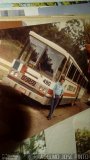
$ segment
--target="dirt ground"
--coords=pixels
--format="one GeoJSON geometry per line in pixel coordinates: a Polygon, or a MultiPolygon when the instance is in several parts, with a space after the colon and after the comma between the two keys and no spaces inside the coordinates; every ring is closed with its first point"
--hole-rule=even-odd
{"type": "Polygon", "coordinates": [[[47,117],[49,111],[49,107],[51,106],[43,106],[37,103],[38,102],[33,102],[33,103],[30,107],[29,105],[29,109],[31,117],[31,128],[29,134],[29,136],[32,136],[38,133],[42,130],[47,128],[53,125],[70,117],[80,112],[81,112],[89,107],[89,106],[84,103],[78,102],[77,101],[76,105],[72,106],[68,105],[62,106],[58,106],[54,112],[53,116],[51,120],[48,120],[47,117]]]}

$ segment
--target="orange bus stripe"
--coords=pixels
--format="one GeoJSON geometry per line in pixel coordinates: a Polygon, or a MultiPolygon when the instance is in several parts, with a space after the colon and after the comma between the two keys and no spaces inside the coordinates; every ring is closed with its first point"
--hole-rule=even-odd
{"type": "Polygon", "coordinates": [[[64,93],[63,96],[75,97],[75,94],[69,93],[64,93]]]}
{"type": "Polygon", "coordinates": [[[78,84],[77,84],[71,80],[67,79],[67,76],[65,80],[71,83],[76,86],[78,86],[78,84]]]}

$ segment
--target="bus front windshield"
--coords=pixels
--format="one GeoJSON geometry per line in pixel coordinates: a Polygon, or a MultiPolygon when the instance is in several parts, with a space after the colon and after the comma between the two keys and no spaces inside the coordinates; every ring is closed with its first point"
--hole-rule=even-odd
{"type": "Polygon", "coordinates": [[[35,66],[33,68],[37,70],[41,73],[52,78],[57,74],[57,71],[59,75],[60,74],[65,63],[65,59],[66,60],[65,56],[61,54],[57,51],[52,48],[53,47],[48,46],[40,41],[32,37],[30,43],[31,41],[31,50],[30,57],[28,63],[28,65],[32,66],[31,65],[35,66]]]}

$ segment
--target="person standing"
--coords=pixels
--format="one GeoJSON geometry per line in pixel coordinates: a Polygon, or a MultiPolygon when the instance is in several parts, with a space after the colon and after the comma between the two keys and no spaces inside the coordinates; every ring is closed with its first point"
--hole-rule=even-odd
{"type": "Polygon", "coordinates": [[[53,88],[53,93],[51,103],[50,110],[48,114],[47,118],[49,121],[52,117],[52,115],[55,109],[59,103],[60,99],[62,99],[62,98],[64,91],[63,84],[65,80],[65,77],[63,76],[61,76],[61,80],[60,81],[56,81],[56,82],[53,88]]]}

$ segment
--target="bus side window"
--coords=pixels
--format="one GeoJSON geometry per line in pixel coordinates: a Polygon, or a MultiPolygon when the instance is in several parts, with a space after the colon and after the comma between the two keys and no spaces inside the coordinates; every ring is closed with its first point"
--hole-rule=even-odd
{"type": "Polygon", "coordinates": [[[80,74],[79,78],[77,83],[80,85],[81,85],[83,76],[80,74]]]}
{"type": "Polygon", "coordinates": [[[30,61],[36,62],[38,58],[39,53],[36,52],[36,50],[33,50],[29,60],[30,61]]]}
{"type": "Polygon", "coordinates": [[[73,79],[74,82],[77,82],[79,75],[79,71],[77,69],[73,79]]]}
{"type": "Polygon", "coordinates": [[[56,79],[59,79],[61,72],[62,72],[67,59],[66,58],[65,56],[61,63],[59,67],[55,76],[56,79]]]}
{"type": "Polygon", "coordinates": [[[84,89],[85,87],[85,81],[86,83],[84,76],[83,79],[81,83],[81,85],[84,89]]]}
{"type": "Polygon", "coordinates": [[[63,68],[67,59],[66,58],[65,56],[61,63],[58,69],[60,71],[62,71],[63,68]]]}
{"type": "Polygon", "coordinates": [[[67,75],[68,78],[73,79],[74,73],[75,75],[76,67],[73,65],[75,64],[72,64],[67,75]]]}
{"type": "Polygon", "coordinates": [[[83,86],[85,89],[86,80],[84,78],[83,86]]]}
{"type": "Polygon", "coordinates": [[[66,65],[64,69],[63,74],[66,75],[71,63],[69,60],[66,64],[66,65]]]}

